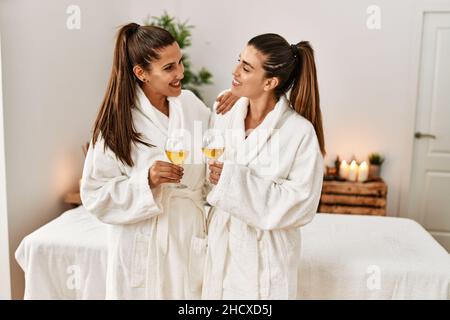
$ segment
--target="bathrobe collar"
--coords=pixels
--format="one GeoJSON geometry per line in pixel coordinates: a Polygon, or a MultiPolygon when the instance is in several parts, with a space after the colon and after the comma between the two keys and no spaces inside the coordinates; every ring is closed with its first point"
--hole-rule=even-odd
{"type": "Polygon", "coordinates": [[[137,101],[136,106],[144,115],[147,118],[160,130],[162,134],[166,137],[178,130],[185,128],[184,124],[182,104],[181,101],[181,95],[177,97],[167,97],[169,104],[169,117],[168,117],[151,104],[149,100],[138,84],[137,86],[137,101]]]}
{"type": "Polygon", "coordinates": [[[249,104],[249,100],[246,98],[242,98],[238,100],[233,108],[235,108],[233,115],[230,119],[231,123],[227,127],[233,129],[231,153],[236,153],[232,155],[228,155],[234,158],[234,160],[243,165],[247,165],[255,159],[263,147],[267,143],[278,127],[279,127],[283,117],[290,108],[289,103],[285,96],[282,96],[276,104],[273,110],[268,113],[262,123],[252,131],[245,140],[245,118],[247,115],[249,104]]]}

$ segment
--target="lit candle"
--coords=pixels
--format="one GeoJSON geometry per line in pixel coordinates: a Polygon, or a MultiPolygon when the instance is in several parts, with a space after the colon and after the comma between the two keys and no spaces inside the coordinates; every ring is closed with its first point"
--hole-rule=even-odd
{"type": "Polygon", "coordinates": [[[368,178],[368,169],[369,169],[367,164],[364,160],[359,167],[358,172],[358,182],[363,182],[367,180],[368,178]]]}
{"type": "Polygon", "coordinates": [[[348,180],[351,181],[356,181],[358,173],[358,166],[355,160],[353,160],[350,165],[349,173],[348,176],[348,180]]]}
{"type": "Polygon", "coordinates": [[[349,170],[350,168],[346,161],[344,159],[340,164],[339,172],[339,176],[343,179],[347,179],[349,174],[349,170]]]}

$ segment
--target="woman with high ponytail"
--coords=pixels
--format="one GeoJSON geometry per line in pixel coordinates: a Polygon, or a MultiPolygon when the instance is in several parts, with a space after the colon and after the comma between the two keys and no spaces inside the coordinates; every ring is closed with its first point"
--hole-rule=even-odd
{"type": "Polygon", "coordinates": [[[300,228],[311,221],[316,213],[320,197],[323,177],[323,159],[325,148],[316,69],[313,50],[308,42],[304,41],[297,44],[290,44],[282,37],[276,34],[264,34],[252,38],[241,53],[233,75],[231,92],[240,98],[228,114],[215,116],[212,121],[214,129],[222,131],[226,135],[225,152],[221,160],[209,164],[210,172],[209,179],[214,186],[207,198],[212,207],[208,219],[208,249],[202,298],[211,299],[296,299],[298,286],[297,277],[301,243],[300,228]]]}
{"type": "Polygon", "coordinates": [[[201,145],[202,137],[193,133],[205,130],[208,124],[210,111],[192,92],[180,88],[184,70],[181,51],[176,41],[168,31],[154,26],[140,26],[133,22],[120,28],[117,35],[111,74],[105,95],[95,121],[92,138],[85,162],[80,191],[82,202],[86,209],[101,221],[109,225],[108,252],[106,284],[106,299],[198,299],[201,294],[203,263],[206,250],[206,237],[203,187],[205,178],[205,166],[202,162],[201,150],[193,146],[201,145]],[[168,162],[164,147],[166,139],[176,131],[182,132],[189,138],[186,146],[190,151],[183,167],[168,162]],[[187,189],[170,188],[169,184],[178,183],[182,179],[187,189]]]}

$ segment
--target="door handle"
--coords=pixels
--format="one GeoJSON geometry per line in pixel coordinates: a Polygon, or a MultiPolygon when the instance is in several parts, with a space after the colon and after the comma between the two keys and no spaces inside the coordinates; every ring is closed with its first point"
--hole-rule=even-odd
{"type": "Polygon", "coordinates": [[[432,134],[427,133],[415,132],[414,136],[418,139],[423,138],[427,138],[436,139],[436,136],[432,134]]]}

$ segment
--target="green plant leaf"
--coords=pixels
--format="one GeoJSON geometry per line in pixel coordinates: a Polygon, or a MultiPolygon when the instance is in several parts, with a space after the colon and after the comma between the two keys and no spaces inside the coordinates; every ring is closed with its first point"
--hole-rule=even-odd
{"type": "Polygon", "coordinates": [[[381,165],[384,161],[385,160],[383,156],[381,154],[377,153],[371,153],[369,156],[369,163],[373,165],[381,165]]]}

